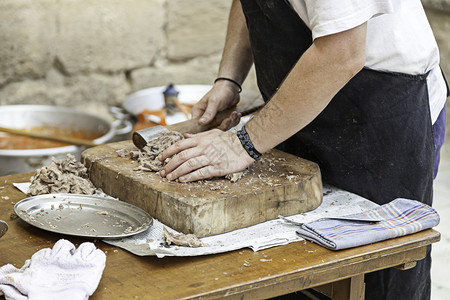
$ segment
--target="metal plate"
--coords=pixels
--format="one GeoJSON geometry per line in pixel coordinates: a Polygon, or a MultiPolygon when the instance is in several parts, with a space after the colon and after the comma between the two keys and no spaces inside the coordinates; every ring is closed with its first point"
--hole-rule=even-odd
{"type": "Polygon", "coordinates": [[[145,211],[131,204],[121,201],[98,196],[69,194],[47,194],[27,198],[17,203],[14,207],[15,212],[21,219],[30,224],[39,228],[52,232],[75,236],[99,238],[121,238],[134,235],[147,230],[153,223],[152,217],[145,211]]]}
{"type": "Polygon", "coordinates": [[[0,221],[0,237],[1,237],[8,231],[8,227],[7,223],[1,220],[0,221]]]}

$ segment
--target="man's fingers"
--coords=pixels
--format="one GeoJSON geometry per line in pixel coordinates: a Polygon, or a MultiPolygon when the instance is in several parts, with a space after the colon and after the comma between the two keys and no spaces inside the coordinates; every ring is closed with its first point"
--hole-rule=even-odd
{"type": "Polygon", "coordinates": [[[179,178],[179,176],[184,177],[181,175],[190,173],[206,166],[210,163],[210,161],[207,156],[201,155],[202,156],[198,156],[190,158],[186,160],[182,163],[178,165],[178,167],[171,172],[167,174],[166,178],[169,180],[174,180],[178,178],[180,179],[179,180],[183,182],[183,178],[179,178]]]}
{"type": "MultiPolygon", "coordinates": [[[[169,174],[181,165],[187,161],[192,158],[197,157],[202,155],[201,149],[197,147],[189,149],[188,149],[178,153],[178,154],[174,155],[164,167],[162,171],[161,169],[160,176],[164,177],[169,174]]],[[[175,179],[179,176],[173,175],[172,176],[168,176],[168,179],[171,180],[175,179]],[[177,176],[174,178],[172,177],[177,176]]]]}
{"type": "Polygon", "coordinates": [[[216,128],[224,131],[226,131],[235,126],[239,124],[241,116],[241,114],[236,112],[237,111],[233,111],[229,117],[223,120],[221,124],[216,128]]]}
{"type": "Polygon", "coordinates": [[[199,120],[199,123],[202,124],[207,124],[211,122],[217,113],[218,109],[218,104],[217,104],[214,102],[210,101],[205,111],[199,120]]]}
{"type": "Polygon", "coordinates": [[[196,146],[197,144],[196,140],[191,138],[187,138],[179,141],[169,147],[161,153],[158,157],[159,161],[163,161],[169,157],[171,157],[176,154],[182,151],[196,146]]]}
{"type": "Polygon", "coordinates": [[[200,168],[188,174],[179,177],[179,181],[182,182],[189,182],[201,180],[206,179],[217,176],[221,176],[221,174],[215,174],[217,170],[212,166],[206,166],[202,168],[200,168]]]}
{"type": "Polygon", "coordinates": [[[192,118],[200,118],[204,113],[206,109],[207,103],[206,101],[199,101],[198,103],[194,105],[191,112],[192,118]]]}

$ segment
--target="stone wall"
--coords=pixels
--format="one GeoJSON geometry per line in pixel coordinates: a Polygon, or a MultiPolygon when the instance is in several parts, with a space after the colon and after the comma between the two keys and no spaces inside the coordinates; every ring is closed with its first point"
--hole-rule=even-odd
{"type": "MultiPolygon", "coordinates": [[[[11,104],[44,104],[71,105],[98,109],[108,105],[120,105],[127,95],[140,89],[169,84],[211,84],[216,76],[224,41],[230,1],[215,0],[73,0],[5,0],[0,2],[0,86],[0,105],[11,104]]],[[[245,88],[256,90],[253,74],[245,88]]]]}
{"type": "MultiPolygon", "coordinates": [[[[120,105],[128,95],[140,89],[169,84],[211,84],[216,76],[225,37],[226,24],[231,0],[32,0],[2,0],[0,6],[0,105],[13,104],[43,104],[70,105],[96,110],[105,110],[108,105],[120,105]]],[[[423,0],[427,13],[440,47],[442,65],[445,73],[450,77],[450,0],[423,0]]],[[[253,71],[243,87],[250,90],[257,90],[253,71]]]]}
{"type": "Polygon", "coordinates": [[[422,0],[423,5],[428,8],[433,8],[439,10],[450,11],[450,0],[422,0]]]}

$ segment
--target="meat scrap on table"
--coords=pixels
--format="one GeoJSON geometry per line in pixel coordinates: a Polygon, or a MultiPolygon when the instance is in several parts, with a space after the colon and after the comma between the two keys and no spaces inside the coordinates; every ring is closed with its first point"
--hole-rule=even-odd
{"type": "Polygon", "coordinates": [[[80,162],[76,160],[72,154],[67,154],[67,159],[57,160],[53,157],[50,165],[37,169],[35,175],[31,179],[31,184],[27,193],[33,196],[42,194],[61,193],[86,194],[90,195],[95,193],[95,188],[91,181],[88,178],[87,168],[80,162]]]}
{"type": "Polygon", "coordinates": [[[172,233],[167,230],[166,227],[163,227],[163,238],[168,245],[175,244],[173,245],[192,247],[202,247],[206,245],[201,241],[193,234],[182,234],[184,233],[176,234],[172,233]]]}

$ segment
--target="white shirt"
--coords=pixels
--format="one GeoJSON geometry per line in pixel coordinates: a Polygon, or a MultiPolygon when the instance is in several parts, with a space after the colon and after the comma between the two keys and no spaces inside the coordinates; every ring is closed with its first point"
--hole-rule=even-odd
{"type": "Polygon", "coordinates": [[[313,39],[347,30],[367,22],[366,67],[377,70],[417,75],[431,71],[427,79],[432,122],[435,122],[446,101],[446,86],[439,65],[439,52],[438,47],[420,0],[289,0],[294,9],[312,32],[313,39]]]}

